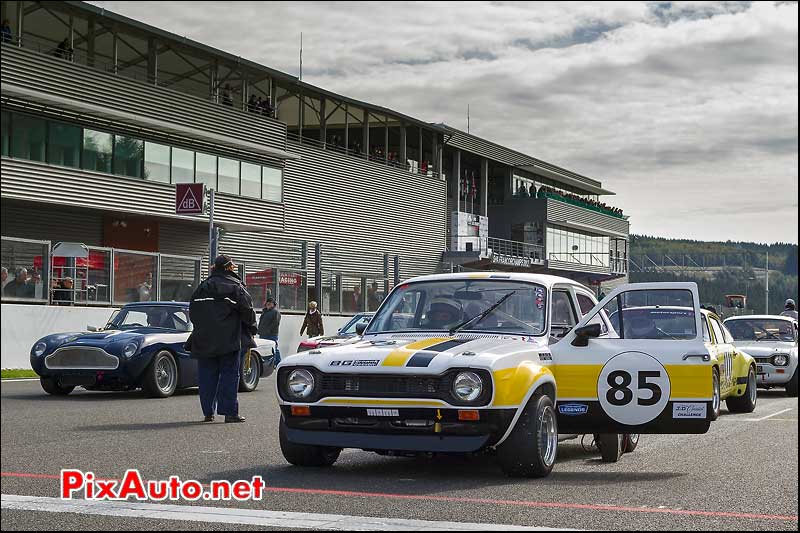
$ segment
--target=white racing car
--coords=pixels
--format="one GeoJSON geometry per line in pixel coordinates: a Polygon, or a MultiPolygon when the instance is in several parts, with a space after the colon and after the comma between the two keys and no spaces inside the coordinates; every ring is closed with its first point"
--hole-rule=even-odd
{"type": "Polygon", "coordinates": [[[787,396],[796,397],[798,393],[798,321],[790,317],[766,315],[731,317],[723,322],[732,335],[736,347],[755,358],[757,366],[757,384],[759,388],[785,387],[787,396]]]}
{"type": "Polygon", "coordinates": [[[713,396],[711,355],[703,339],[697,287],[695,283],[653,283],[621,286],[597,305],[586,288],[572,280],[545,275],[503,273],[435,275],[412,279],[396,287],[384,302],[357,343],[300,353],[279,365],[276,386],[281,409],[280,442],[285,459],[294,465],[333,465],[344,447],[388,454],[493,452],[508,475],[537,477],[548,475],[554,464],[560,435],[595,434],[605,455],[620,455],[626,436],[647,433],[704,433],[710,428],[713,396]],[[678,306],[685,309],[674,321],[659,311],[660,306],[678,306]]]}

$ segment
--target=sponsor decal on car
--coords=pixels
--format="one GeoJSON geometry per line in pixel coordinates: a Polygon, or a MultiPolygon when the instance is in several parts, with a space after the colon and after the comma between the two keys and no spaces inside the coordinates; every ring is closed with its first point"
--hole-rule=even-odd
{"type": "Polygon", "coordinates": [[[564,404],[559,404],[558,409],[560,414],[568,416],[577,416],[586,414],[588,411],[588,405],[579,403],[568,403],[564,404]]]}
{"type": "Polygon", "coordinates": [[[539,357],[540,361],[552,361],[552,357],[551,353],[547,352],[541,352],[540,354],[539,352],[539,357]]]}
{"type": "Polygon", "coordinates": [[[706,403],[673,403],[673,418],[699,418],[704,419],[707,415],[707,407],[706,403]]]}
{"type": "Polygon", "coordinates": [[[330,366],[340,366],[363,367],[374,367],[380,365],[380,360],[336,360],[330,362],[330,366]]]}

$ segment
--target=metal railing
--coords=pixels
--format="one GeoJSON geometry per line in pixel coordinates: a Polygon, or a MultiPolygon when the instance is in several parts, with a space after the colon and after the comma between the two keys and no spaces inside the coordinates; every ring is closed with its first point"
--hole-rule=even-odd
{"type": "Polygon", "coordinates": [[[522,259],[533,264],[543,264],[545,256],[544,246],[518,241],[489,237],[488,240],[488,246],[492,253],[493,259],[497,256],[503,256],[496,259],[501,259],[505,257],[511,258],[522,259]]]}
{"type": "Polygon", "coordinates": [[[611,258],[610,252],[605,253],[597,252],[548,252],[548,260],[570,263],[583,266],[600,267],[614,273],[627,273],[627,260],[622,258],[611,258]]]}
{"type": "Polygon", "coordinates": [[[302,144],[316,147],[324,150],[331,151],[381,164],[385,166],[402,169],[415,174],[444,179],[440,173],[428,168],[423,171],[420,167],[408,164],[396,159],[390,159],[373,154],[366,153],[362,150],[350,148],[321,141],[313,138],[302,136],[294,132],[287,132],[287,139],[302,144]]]}
{"type": "Polygon", "coordinates": [[[58,42],[51,40],[24,34],[22,38],[14,37],[5,43],[13,46],[17,46],[43,54],[55,57],[67,62],[83,65],[99,71],[137,81],[149,85],[168,89],[195,97],[250,114],[262,116],[271,120],[277,120],[275,116],[276,112],[274,108],[270,114],[251,110],[248,103],[242,101],[241,94],[232,91],[230,100],[226,101],[224,97],[224,88],[220,87],[215,91],[211,91],[206,84],[191,85],[189,80],[162,79],[151,75],[146,68],[129,62],[119,61],[115,64],[106,57],[97,54],[91,55],[87,51],[79,49],[60,49],[58,42]]]}

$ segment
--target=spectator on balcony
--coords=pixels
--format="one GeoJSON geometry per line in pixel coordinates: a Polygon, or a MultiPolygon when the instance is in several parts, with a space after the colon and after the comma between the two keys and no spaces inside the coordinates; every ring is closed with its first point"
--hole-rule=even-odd
{"type": "Polygon", "coordinates": [[[248,100],[248,111],[254,113],[259,111],[259,106],[261,102],[261,98],[256,96],[255,94],[251,94],[248,100]]]}
{"type": "Polygon", "coordinates": [[[534,184],[531,184],[528,189],[530,199],[531,198],[536,198],[536,189],[534,184]]]}
{"type": "Polygon", "coordinates": [[[74,299],[74,283],[72,277],[66,277],[57,284],[53,292],[53,301],[55,305],[73,305],[74,299]]]}
{"type": "Polygon", "coordinates": [[[2,23],[2,43],[10,43],[12,40],[12,33],[10,25],[9,19],[4,19],[2,23]]]}
{"type": "Polygon", "coordinates": [[[518,187],[516,196],[520,198],[530,198],[530,195],[528,189],[523,185],[525,184],[522,184],[518,187]]]}
{"type": "Polygon", "coordinates": [[[64,38],[58,46],[55,51],[54,55],[63,59],[70,61],[73,59],[73,54],[74,50],[70,45],[68,38],[64,38]]]}
{"type": "Polygon", "coordinates": [[[9,279],[8,270],[6,267],[2,267],[0,277],[1,275],[2,280],[0,289],[4,289],[5,287],[11,280],[9,279]]]}
{"type": "Polygon", "coordinates": [[[233,106],[232,92],[230,84],[226,84],[223,89],[222,96],[222,102],[224,105],[233,106]]]}
{"type": "Polygon", "coordinates": [[[263,110],[262,114],[263,114],[271,118],[275,118],[275,110],[271,102],[271,98],[269,96],[263,100],[262,108],[263,110]]]}
{"type": "Polygon", "coordinates": [[[28,272],[26,268],[20,268],[16,271],[16,275],[14,280],[6,284],[3,290],[3,296],[13,298],[34,298],[35,290],[35,286],[28,281],[28,272]]]}

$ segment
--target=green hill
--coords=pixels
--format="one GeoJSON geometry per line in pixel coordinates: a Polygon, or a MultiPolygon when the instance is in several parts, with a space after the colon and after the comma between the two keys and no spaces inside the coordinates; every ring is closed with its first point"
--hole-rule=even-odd
{"type": "Polygon", "coordinates": [[[636,272],[636,267],[632,265],[630,276],[631,282],[660,281],[695,281],[699,285],[701,301],[718,306],[723,302],[725,294],[744,294],[748,296],[748,307],[759,313],[765,313],[766,294],[765,277],[766,252],[769,252],[769,314],[781,313],[786,298],[798,299],[798,245],[785,243],[765,244],[742,242],[713,242],[631,235],[629,254],[631,260],[641,266],[664,263],[668,268],[648,268],[643,272],[636,272]],[[701,265],[706,269],[693,272],[680,273],[677,268],[670,272],[671,260],[680,265],[688,264],[701,265]]]}

